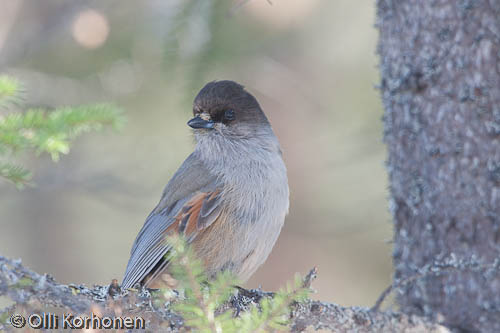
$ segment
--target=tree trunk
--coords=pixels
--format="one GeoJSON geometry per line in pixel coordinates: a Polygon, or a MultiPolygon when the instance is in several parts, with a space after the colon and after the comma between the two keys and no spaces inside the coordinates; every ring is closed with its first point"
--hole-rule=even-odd
{"type": "Polygon", "coordinates": [[[424,275],[401,288],[398,300],[403,312],[443,319],[445,324],[460,331],[500,332],[500,277],[498,261],[500,257],[500,0],[377,0],[377,23],[380,33],[379,47],[381,78],[381,92],[384,106],[385,140],[388,147],[387,167],[389,172],[391,197],[390,207],[395,223],[394,250],[395,282],[415,275],[424,275]],[[424,268],[444,260],[457,268],[431,274],[422,274],[424,268]],[[498,260],[495,270],[480,269],[498,260]],[[473,262],[472,267],[462,262],[473,262]]]}

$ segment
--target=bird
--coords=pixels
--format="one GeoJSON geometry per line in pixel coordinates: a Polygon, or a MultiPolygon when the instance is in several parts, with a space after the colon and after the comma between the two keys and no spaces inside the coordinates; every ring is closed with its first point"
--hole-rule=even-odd
{"type": "Polygon", "coordinates": [[[183,236],[203,265],[206,275],[213,278],[219,272],[227,270],[233,273],[241,282],[245,282],[268,257],[279,235],[289,208],[289,190],[287,172],[279,142],[268,120],[256,98],[241,85],[231,80],[220,80],[207,83],[196,96],[193,103],[193,118],[186,123],[194,132],[195,145],[194,150],[185,160],[167,184],[157,205],[146,219],[133,244],[122,283],[122,289],[142,287],[151,288],[172,288],[168,256],[172,246],[165,241],[166,236],[175,234],[183,236]]]}

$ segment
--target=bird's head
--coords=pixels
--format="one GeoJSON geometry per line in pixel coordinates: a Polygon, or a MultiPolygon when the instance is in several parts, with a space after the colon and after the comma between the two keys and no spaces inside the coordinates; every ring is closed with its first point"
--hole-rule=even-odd
{"type": "Polygon", "coordinates": [[[203,87],[195,98],[193,105],[193,113],[194,117],[187,124],[193,128],[196,136],[219,135],[232,139],[245,139],[256,138],[260,135],[265,135],[271,128],[267,119],[255,97],[246,91],[243,86],[233,81],[226,80],[222,81],[214,81],[207,84],[203,87]]]}

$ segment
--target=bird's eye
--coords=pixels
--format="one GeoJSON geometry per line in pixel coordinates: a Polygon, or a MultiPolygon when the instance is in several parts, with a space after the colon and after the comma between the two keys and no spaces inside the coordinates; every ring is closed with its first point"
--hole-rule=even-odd
{"type": "Polygon", "coordinates": [[[227,120],[234,120],[235,116],[235,114],[234,110],[230,109],[229,109],[224,112],[224,119],[227,120]]]}

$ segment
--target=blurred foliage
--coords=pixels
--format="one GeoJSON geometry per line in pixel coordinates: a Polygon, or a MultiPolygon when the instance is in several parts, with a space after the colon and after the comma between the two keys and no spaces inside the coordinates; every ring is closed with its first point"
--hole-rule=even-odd
{"type": "Polygon", "coordinates": [[[5,107],[9,103],[14,101],[20,96],[18,96],[21,89],[19,82],[16,80],[7,76],[0,76],[0,106],[5,107]]]}
{"type": "Polygon", "coordinates": [[[191,247],[180,236],[169,236],[166,241],[173,246],[168,256],[170,263],[169,270],[174,278],[180,282],[180,286],[184,292],[184,300],[173,303],[173,309],[185,319],[188,326],[200,332],[256,332],[287,331],[288,318],[290,311],[290,305],[294,302],[300,302],[308,297],[310,290],[305,286],[302,278],[297,275],[293,283],[289,283],[271,298],[264,297],[260,302],[259,307],[255,306],[234,318],[232,311],[228,310],[221,314],[217,313],[218,309],[228,302],[238,282],[237,278],[227,271],[220,272],[212,279],[208,279],[203,269],[202,263],[196,257],[191,247]]]}
{"type": "MultiPolygon", "coordinates": [[[[28,109],[22,113],[15,111],[10,112],[0,118],[0,157],[4,158],[10,154],[22,152],[28,150],[35,150],[38,155],[45,152],[50,154],[53,161],[58,161],[60,154],[69,154],[71,141],[83,133],[95,130],[99,130],[105,126],[118,127],[123,120],[120,109],[114,106],[106,104],[58,108],[52,111],[40,109],[28,109]]],[[[31,172],[22,166],[8,162],[0,162],[0,176],[13,182],[19,189],[28,184],[32,176],[31,172]]],[[[20,100],[21,84],[16,80],[7,76],[0,76],[0,105],[7,108],[10,103],[19,104],[20,100]]]]}

